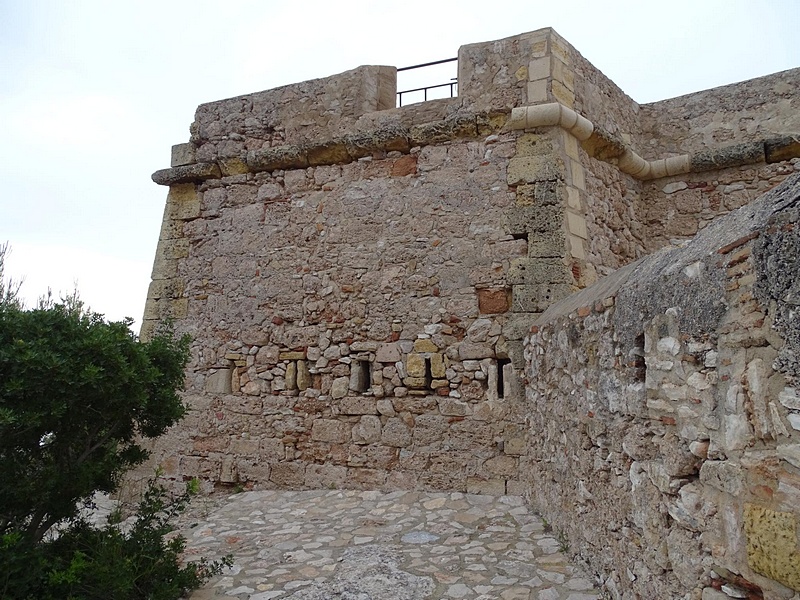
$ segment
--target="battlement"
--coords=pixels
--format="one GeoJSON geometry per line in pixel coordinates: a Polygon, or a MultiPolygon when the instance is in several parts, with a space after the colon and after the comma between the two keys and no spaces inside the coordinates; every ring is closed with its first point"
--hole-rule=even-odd
{"type": "MultiPolygon", "coordinates": [[[[152,175],[169,190],[142,329],[145,338],[166,317],[193,338],[185,398],[191,412],[181,427],[157,443],[152,456],[170,479],[201,477],[207,486],[448,490],[474,493],[515,494],[564,504],[554,518],[575,523],[603,478],[553,456],[577,444],[574,454],[616,452],[613,469],[632,469],[620,424],[637,428],[654,418],[665,426],[641,431],[654,449],[647,491],[652,507],[634,495],[627,472],[618,477],[621,527],[655,537],[679,530],[641,524],[664,513],[657,505],[697,476],[658,472],[661,453],[683,452],[716,438],[714,404],[703,427],[682,426],[658,394],[630,395],[627,412],[607,405],[617,386],[643,391],[638,358],[663,359],[641,341],[669,337],[647,328],[664,315],[646,313],[630,332],[602,321],[624,311],[614,300],[619,290],[603,278],[658,250],[682,244],[726,214],[748,204],[800,169],[800,68],[648,105],[637,104],[550,28],[495,41],[462,46],[458,53],[458,96],[396,107],[396,68],[367,65],[336,75],[199,106],[188,142],[173,147],[171,166],[152,175]],[[571,316],[576,291],[601,295],[577,307],[582,326],[550,317],[559,307],[571,316]],[[579,490],[585,502],[566,509],[565,498],[579,490]],[[594,426],[614,431],[611,451],[594,426]],[[571,403],[597,417],[570,417],[571,403]],[[612,328],[599,342],[591,335],[612,328]]],[[[677,577],[659,549],[632,578],[619,576],[633,556],[631,540],[613,541],[613,558],[584,556],[618,593],[665,597],[710,585],[708,565],[677,577]]],[[[684,521],[672,552],[715,556],[716,564],[752,580],[772,567],[751,567],[741,545],[707,549],[684,521]]],[[[603,521],[583,532],[564,525],[578,543],[601,544],[592,534],[609,525],[603,521]]],[[[692,466],[729,459],[740,447],[695,456],[692,466]]],[[[791,374],[776,368],[770,389],[790,389],[791,374]]],[[[713,344],[719,322],[713,321],[696,342],[713,344]]],[[[797,444],[798,428],[783,426],[787,438],[797,444]]],[[[736,502],[726,496],[713,501],[726,510],[736,502]]],[[[780,505],[796,517],[800,504],[780,505]]]]}

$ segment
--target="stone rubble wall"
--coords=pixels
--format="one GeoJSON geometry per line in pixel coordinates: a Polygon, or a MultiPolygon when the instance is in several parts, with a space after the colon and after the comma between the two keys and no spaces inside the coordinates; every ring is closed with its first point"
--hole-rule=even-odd
{"type": "Polygon", "coordinates": [[[781,200],[750,202],[800,169],[800,147],[795,138],[797,90],[786,88],[800,70],[651,105],[640,107],[550,28],[459,49],[459,97],[394,108],[395,67],[366,66],[330,77],[199,106],[188,143],[173,147],[171,168],[154,173],[155,182],[170,186],[141,333],[148,338],[165,318],[193,337],[185,396],[189,416],[152,447],[152,460],[136,474],[147,478],[156,464],[175,485],[198,476],[205,487],[415,489],[527,495],[619,597],[691,597],[718,600],[734,589],[764,590],[765,597],[787,598],[794,580],[766,541],[748,551],[743,539],[769,539],[777,524],[797,521],[797,415],[791,347],[794,293],[773,282],[760,289],[765,273],[793,273],[791,225],[776,238],[766,224],[781,200]],[[681,151],[692,172],[642,181],[619,169],[630,151],[657,161],[681,151]],[[514,127],[514,112],[557,102],[593,125],[582,137],[575,124],[514,127]],[[671,118],[704,124],[699,97],[723,107],[703,137],[668,124],[671,118]],[[767,241],[783,252],[784,270],[762,264],[767,241]],[[723,122],[737,123],[733,137],[713,135],[723,122]],[[633,262],[666,246],[673,248],[640,262],[633,262]],[[738,100],[737,89],[762,100],[738,100]],[[698,235],[684,250],[673,246],[698,235]]]}
{"type": "Polygon", "coordinates": [[[800,143],[800,99],[797,92],[800,87],[800,69],[794,69],[757,78],[640,106],[641,136],[634,141],[645,159],[659,158],[665,155],[697,152],[716,147],[757,142],[789,135],[795,137],[795,142],[800,143]]]}
{"type": "Polygon", "coordinates": [[[602,576],[614,598],[699,598],[717,600],[731,597],[797,598],[800,590],[800,416],[797,320],[800,178],[798,174],[769,194],[708,226],[683,249],[669,248],[624,268],[550,308],[538,319],[526,344],[526,418],[528,449],[520,465],[531,503],[569,540],[570,549],[602,576]]]}

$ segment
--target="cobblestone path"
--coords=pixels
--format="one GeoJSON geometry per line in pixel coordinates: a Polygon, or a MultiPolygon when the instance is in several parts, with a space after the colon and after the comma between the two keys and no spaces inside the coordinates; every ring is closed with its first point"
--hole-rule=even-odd
{"type": "Polygon", "coordinates": [[[234,555],[234,567],[190,596],[190,600],[218,598],[260,600],[373,600],[460,599],[485,600],[594,600],[601,597],[588,577],[566,560],[558,541],[539,517],[531,513],[520,497],[498,497],[452,493],[395,492],[389,493],[335,490],[291,492],[281,491],[246,492],[216,501],[202,499],[181,518],[180,530],[186,536],[188,557],[234,555]]]}

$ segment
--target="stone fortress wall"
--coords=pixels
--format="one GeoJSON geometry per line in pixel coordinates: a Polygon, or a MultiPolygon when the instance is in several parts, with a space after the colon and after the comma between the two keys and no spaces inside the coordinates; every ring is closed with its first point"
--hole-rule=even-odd
{"type": "Polygon", "coordinates": [[[757,216],[715,218],[747,204],[800,169],[800,69],[648,105],[636,104],[550,28],[497,41],[467,45],[459,50],[459,97],[395,108],[396,69],[366,66],[334,76],[199,106],[188,143],[173,147],[172,167],[153,174],[156,182],[170,187],[142,330],[146,338],[165,317],[193,338],[185,398],[191,412],[181,425],[153,446],[153,461],[175,482],[198,476],[206,485],[305,488],[417,489],[524,495],[560,530],[615,597],[728,597],[735,589],[786,599],[798,588],[797,543],[769,544],[779,525],[800,522],[800,427],[794,373],[775,357],[795,351],[775,323],[792,321],[767,257],[776,249],[791,254],[793,222],[775,196],[757,216]],[[680,251],[674,247],[699,232],[698,239],[680,251]],[[666,245],[674,248],[625,267],[666,245]]]}

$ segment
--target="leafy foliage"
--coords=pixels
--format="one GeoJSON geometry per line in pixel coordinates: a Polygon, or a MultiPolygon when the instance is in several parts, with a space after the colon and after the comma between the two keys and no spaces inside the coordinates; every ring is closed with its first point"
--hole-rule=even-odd
{"type": "Polygon", "coordinates": [[[149,342],[142,342],[130,331],[131,320],[107,323],[100,314],[85,311],[76,294],[57,303],[45,297],[34,310],[25,310],[17,296],[19,285],[5,279],[3,269],[8,246],[0,244],[0,566],[0,598],[72,599],[173,600],[219,571],[230,559],[210,564],[205,561],[179,566],[185,540],[178,536],[169,538],[169,519],[185,508],[189,494],[168,501],[165,489],[152,481],[129,530],[119,524],[98,528],[79,517],[79,506],[88,505],[95,492],[114,492],[126,470],[142,463],[148,455],[140,440],[159,436],[182,417],[185,410],[177,393],[188,357],[188,337],[178,338],[169,330],[161,331],[149,342]]]}
{"type": "Polygon", "coordinates": [[[86,314],[72,304],[56,304],[28,311],[12,305],[0,305],[0,480],[15,484],[0,486],[0,533],[21,530],[30,541],[38,541],[52,525],[75,514],[75,505],[88,499],[95,491],[113,492],[123,472],[145,460],[146,455],[136,436],[156,437],[182,417],[184,409],[175,389],[182,383],[188,342],[163,333],[147,343],[139,342],[129,329],[130,321],[106,323],[99,314],[86,314]]]}
{"type": "Polygon", "coordinates": [[[127,530],[124,523],[98,528],[81,519],[73,520],[52,542],[27,545],[19,534],[8,534],[0,538],[0,564],[5,565],[0,580],[0,598],[50,600],[104,600],[111,598],[118,600],[175,600],[188,590],[195,589],[232,562],[230,556],[210,564],[205,558],[180,568],[179,559],[185,547],[185,539],[180,536],[167,537],[172,530],[170,520],[185,509],[190,496],[188,492],[170,501],[164,488],[152,480],[132,524],[127,530]]]}

